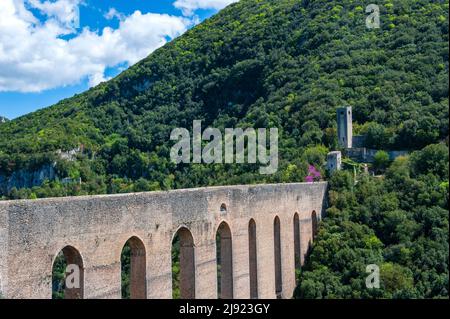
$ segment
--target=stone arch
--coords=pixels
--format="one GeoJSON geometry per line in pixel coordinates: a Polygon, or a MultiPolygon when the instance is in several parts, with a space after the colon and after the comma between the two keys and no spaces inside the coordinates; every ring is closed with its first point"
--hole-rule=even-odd
{"type": "Polygon", "coordinates": [[[293,223],[294,243],[294,252],[295,264],[295,268],[298,269],[301,267],[301,239],[299,214],[297,212],[294,214],[293,223]]]}
{"type": "Polygon", "coordinates": [[[83,299],[84,295],[84,268],[83,259],[79,251],[75,247],[68,245],[61,249],[54,259],[52,265],[52,299],[83,299]]]}
{"type": "Polygon", "coordinates": [[[250,299],[258,299],[258,290],[257,257],[257,244],[256,223],[254,219],[250,219],[248,227],[249,249],[249,266],[250,288],[250,299]]]}
{"type": "Polygon", "coordinates": [[[318,230],[318,219],[316,211],[313,211],[311,215],[312,229],[312,240],[314,240],[317,234],[318,230]]]}
{"type": "Polygon", "coordinates": [[[282,294],[282,264],[281,255],[282,257],[281,250],[281,229],[280,220],[277,215],[274,220],[273,228],[274,244],[274,252],[275,274],[275,291],[277,298],[281,298],[282,294]]]}
{"type": "Polygon", "coordinates": [[[222,222],[219,226],[216,232],[216,249],[218,292],[218,299],[233,299],[233,273],[232,240],[232,235],[231,230],[229,226],[226,222],[222,222]]]}
{"type": "Polygon", "coordinates": [[[195,250],[194,239],[189,229],[185,227],[180,227],[175,234],[172,241],[172,270],[173,296],[174,298],[189,299],[195,299],[195,250]],[[178,266],[179,272],[177,275],[174,270],[178,266]],[[178,294],[175,289],[180,289],[178,294]]]}
{"type": "Polygon", "coordinates": [[[127,240],[122,249],[121,259],[122,281],[122,298],[137,299],[146,299],[147,295],[146,265],[146,251],[145,246],[142,240],[135,235],[127,240]],[[127,280],[123,281],[127,275],[127,280]]]}

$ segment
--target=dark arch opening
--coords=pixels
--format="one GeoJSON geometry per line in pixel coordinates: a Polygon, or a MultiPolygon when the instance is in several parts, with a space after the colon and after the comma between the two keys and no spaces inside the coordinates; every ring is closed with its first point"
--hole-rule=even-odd
{"type": "Polygon", "coordinates": [[[78,250],[71,246],[65,246],[58,254],[53,263],[52,270],[52,299],[83,299],[84,287],[84,267],[82,258],[78,250]]]}
{"type": "Polygon", "coordinates": [[[314,240],[316,237],[318,230],[318,222],[317,215],[316,211],[313,211],[312,214],[311,218],[312,220],[312,239],[314,240]]]}
{"type": "Polygon", "coordinates": [[[186,228],[180,228],[174,237],[172,244],[172,293],[173,299],[195,299],[195,262],[194,241],[191,232],[186,228]]]}
{"type": "Polygon", "coordinates": [[[143,243],[138,237],[131,237],[125,244],[122,250],[121,257],[122,299],[146,299],[147,295],[146,282],[146,251],[143,243]]]}
{"type": "Polygon", "coordinates": [[[251,219],[248,226],[249,248],[249,266],[250,288],[250,299],[258,299],[258,286],[257,263],[257,254],[256,231],[256,225],[255,220],[251,219]]]}
{"type": "Polygon", "coordinates": [[[294,241],[294,245],[295,255],[294,253],[295,259],[295,268],[300,270],[301,266],[301,247],[300,228],[300,224],[299,217],[298,213],[295,213],[293,221],[294,241]]]}
{"type": "Polygon", "coordinates": [[[227,211],[227,207],[225,203],[222,203],[220,208],[220,212],[222,213],[226,213],[227,211]]]}
{"type": "Polygon", "coordinates": [[[274,222],[274,250],[275,272],[275,291],[277,298],[281,298],[282,292],[282,276],[281,253],[281,245],[280,224],[280,220],[278,216],[276,216],[274,222]]]}
{"type": "Polygon", "coordinates": [[[216,248],[217,272],[218,299],[233,299],[233,277],[232,244],[232,238],[231,231],[227,223],[222,222],[219,227],[216,234],[216,248]]]}

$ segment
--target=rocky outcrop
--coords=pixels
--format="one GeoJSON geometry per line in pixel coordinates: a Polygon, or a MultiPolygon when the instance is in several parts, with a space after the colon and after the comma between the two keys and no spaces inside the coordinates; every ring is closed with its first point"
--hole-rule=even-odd
{"type": "Polygon", "coordinates": [[[6,194],[14,188],[18,189],[23,188],[29,188],[42,185],[46,180],[53,180],[57,178],[55,167],[54,165],[44,165],[38,170],[33,171],[27,170],[18,170],[8,177],[0,174],[0,193],[6,194]]]}
{"type": "MultiPolygon", "coordinates": [[[[0,195],[9,193],[14,188],[18,189],[25,188],[31,188],[35,186],[40,186],[47,180],[51,181],[60,178],[57,174],[55,169],[56,163],[43,165],[39,170],[32,170],[22,169],[14,172],[9,176],[7,176],[0,174],[0,195]]],[[[58,159],[66,161],[75,161],[77,156],[83,152],[83,146],[67,151],[57,150],[56,153],[58,159]]],[[[68,178],[63,178],[62,182],[66,184],[74,182],[81,183],[80,179],[75,180],[68,178]]]]}

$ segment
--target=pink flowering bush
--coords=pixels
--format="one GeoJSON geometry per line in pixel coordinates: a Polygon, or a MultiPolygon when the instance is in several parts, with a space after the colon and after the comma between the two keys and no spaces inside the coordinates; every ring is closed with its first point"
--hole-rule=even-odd
{"type": "Polygon", "coordinates": [[[322,178],[321,174],[313,165],[309,165],[308,170],[309,175],[305,177],[305,181],[309,183],[317,182],[321,180],[322,178]]]}

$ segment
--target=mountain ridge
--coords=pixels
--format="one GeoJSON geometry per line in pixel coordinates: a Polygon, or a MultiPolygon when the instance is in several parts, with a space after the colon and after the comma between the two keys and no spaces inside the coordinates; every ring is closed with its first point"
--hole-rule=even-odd
{"type": "MultiPolygon", "coordinates": [[[[82,189],[70,189],[68,194],[110,193],[141,189],[148,190],[242,183],[300,181],[307,173],[308,163],[321,167],[327,150],[337,148],[335,136],[335,109],[342,105],[353,105],[356,131],[369,134],[374,147],[393,148],[399,145],[414,150],[448,137],[448,21],[448,1],[438,2],[423,0],[414,3],[399,1],[394,4],[388,1],[381,5],[381,29],[366,30],[363,1],[343,1],[243,0],[232,5],[164,46],[113,79],[72,98],[63,100],[56,105],[19,118],[2,126],[0,130],[0,175],[9,176],[19,169],[33,170],[57,161],[58,176],[83,179],[82,189]],[[258,176],[256,166],[246,165],[218,166],[212,165],[175,167],[169,160],[170,132],[175,127],[191,128],[193,119],[201,119],[207,125],[219,128],[230,127],[277,127],[280,131],[280,171],[271,177],[258,176]],[[70,150],[81,146],[85,149],[76,162],[59,161],[55,154],[57,150],[70,150]]],[[[48,185],[46,191],[54,195],[56,185],[48,185]]]]}

